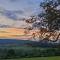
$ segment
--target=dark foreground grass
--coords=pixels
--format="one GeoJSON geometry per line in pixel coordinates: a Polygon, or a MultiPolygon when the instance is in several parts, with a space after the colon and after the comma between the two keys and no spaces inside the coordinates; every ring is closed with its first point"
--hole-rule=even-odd
{"type": "Polygon", "coordinates": [[[60,56],[55,56],[53,57],[38,57],[30,58],[26,58],[14,59],[4,59],[7,60],[60,60],[60,56]]]}

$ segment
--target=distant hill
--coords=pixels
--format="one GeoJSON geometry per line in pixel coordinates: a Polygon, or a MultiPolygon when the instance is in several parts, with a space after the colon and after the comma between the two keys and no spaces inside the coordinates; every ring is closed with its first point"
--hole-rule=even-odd
{"type": "Polygon", "coordinates": [[[60,46],[60,43],[50,43],[46,41],[40,41],[38,42],[36,41],[24,40],[12,39],[0,39],[0,46],[1,46],[5,45],[3,46],[8,45],[14,46],[12,45],[19,46],[26,46],[39,47],[56,47],[60,46]]]}

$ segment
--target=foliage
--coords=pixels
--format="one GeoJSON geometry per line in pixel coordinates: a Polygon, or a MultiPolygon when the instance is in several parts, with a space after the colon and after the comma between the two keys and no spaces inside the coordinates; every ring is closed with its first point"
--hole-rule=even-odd
{"type": "Polygon", "coordinates": [[[25,58],[36,57],[43,57],[56,56],[60,56],[60,48],[46,48],[34,47],[26,47],[22,48],[13,48],[15,49],[11,48],[10,49],[6,48],[2,49],[4,48],[0,48],[0,54],[1,52],[0,57],[2,59],[9,59],[7,58],[11,59],[14,58],[12,59],[17,58],[22,58],[27,57],[25,58]],[[3,54],[3,52],[4,52],[4,53],[3,54]]]}
{"type": "Polygon", "coordinates": [[[48,25],[49,30],[59,30],[60,26],[60,10],[56,8],[60,5],[58,2],[60,1],[56,0],[45,0],[44,2],[39,5],[42,7],[43,7],[44,11],[42,14],[43,19],[44,17],[44,23],[45,21],[48,25]]]}

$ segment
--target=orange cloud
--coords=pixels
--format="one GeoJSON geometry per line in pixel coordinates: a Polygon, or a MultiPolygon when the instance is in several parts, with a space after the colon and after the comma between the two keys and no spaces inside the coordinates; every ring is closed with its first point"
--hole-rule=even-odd
{"type": "Polygon", "coordinates": [[[24,34],[25,29],[12,28],[0,28],[0,38],[10,38],[23,39],[27,39],[31,37],[32,36],[28,36],[24,35],[25,33],[24,34]]]}

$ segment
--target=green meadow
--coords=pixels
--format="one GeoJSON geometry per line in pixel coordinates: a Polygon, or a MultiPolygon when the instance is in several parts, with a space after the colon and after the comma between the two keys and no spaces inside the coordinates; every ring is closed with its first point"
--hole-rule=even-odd
{"type": "Polygon", "coordinates": [[[5,59],[8,60],[60,60],[60,56],[55,56],[53,57],[38,57],[30,58],[26,58],[14,59],[5,59]]]}

